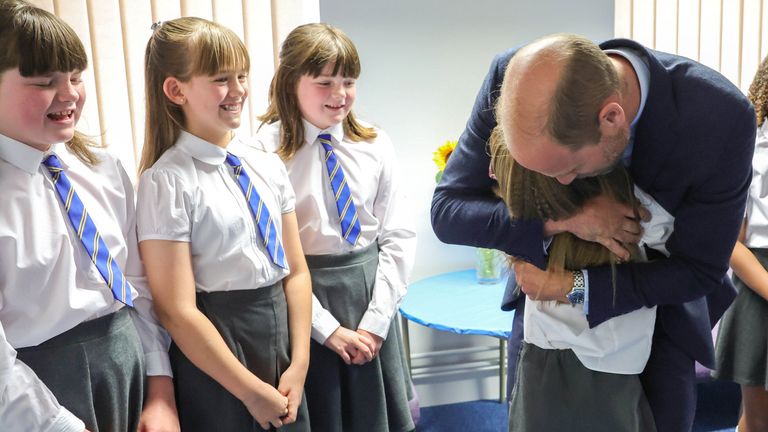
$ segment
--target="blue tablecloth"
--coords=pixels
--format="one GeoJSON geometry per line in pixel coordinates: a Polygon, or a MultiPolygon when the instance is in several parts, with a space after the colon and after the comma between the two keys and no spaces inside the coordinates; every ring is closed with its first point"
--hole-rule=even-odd
{"type": "Polygon", "coordinates": [[[474,269],[441,274],[410,283],[407,294],[400,308],[401,314],[409,320],[434,329],[461,334],[471,334],[491,336],[501,338],[508,338],[511,331],[514,311],[505,312],[500,309],[502,298],[506,284],[506,278],[497,284],[477,284],[474,269]]]}

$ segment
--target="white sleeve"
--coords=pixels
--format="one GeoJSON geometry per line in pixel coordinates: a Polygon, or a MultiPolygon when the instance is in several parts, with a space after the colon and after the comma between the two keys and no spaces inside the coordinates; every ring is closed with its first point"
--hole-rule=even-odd
{"type": "Polygon", "coordinates": [[[0,324],[0,431],[9,431],[82,432],[85,428],[84,423],[59,404],[54,396],[30,368],[16,358],[16,352],[6,339],[2,324],[0,324]]]}
{"type": "Polygon", "coordinates": [[[170,343],[170,337],[166,330],[160,325],[152,306],[152,297],[140,258],[137,239],[136,224],[135,198],[132,185],[124,169],[120,165],[120,171],[123,178],[123,184],[126,190],[127,210],[126,223],[123,228],[127,249],[127,262],[122,270],[137,292],[137,296],[133,299],[134,308],[131,312],[131,316],[142,344],[147,376],[172,376],[168,350],[170,343]]]}
{"type": "Polygon", "coordinates": [[[193,192],[186,191],[184,183],[176,176],[168,172],[151,169],[142,174],[138,188],[136,208],[137,218],[137,231],[139,242],[148,239],[191,242],[191,226],[192,198],[193,192]]]}
{"type": "Polygon", "coordinates": [[[358,327],[386,339],[393,318],[407,291],[407,281],[413,266],[416,248],[416,236],[412,221],[411,212],[407,211],[404,191],[400,188],[397,170],[397,162],[393,147],[384,131],[379,131],[379,137],[375,145],[383,145],[382,166],[374,208],[374,213],[380,221],[378,237],[379,255],[379,262],[371,301],[358,327]]]}
{"type": "Polygon", "coordinates": [[[325,309],[313,293],[312,298],[312,322],[311,337],[317,342],[323,345],[325,341],[340,325],[340,324],[329,311],[325,309]]]}

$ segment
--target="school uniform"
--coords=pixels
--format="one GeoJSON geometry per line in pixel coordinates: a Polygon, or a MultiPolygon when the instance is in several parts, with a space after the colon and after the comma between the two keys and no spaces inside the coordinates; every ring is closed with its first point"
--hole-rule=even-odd
{"type": "MultiPolygon", "coordinates": [[[[235,177],[233,167],[226,162],[228,152],[238,158],[273,220],[273,228],[281,239],[282,214],[294,211],[294,195],[284,168],[277,156],[247,146],[237,137],[225,149],[182,131],[178,139],[140,179],[137,205],[139,241],[150,240],[189,242],[199,309],[209,318],[233,353],[248,369],[265,382],[276,387],[282,374],[290,364],[290,346],[286,300],[281,281],[290,270],[276,265],[265,245],[245,197],[235,177]]],[[[176,397],[182,431],[258,431],[262,430],[241,401],[189,361],[174,343],[170,351],[175,378],[176,397]]],[[[280,429],[291,431],[309,430],[305,402],[301,403],[297,421],[280,429]]]]}
{"type": "MultiPolygon", "coordinates": [[[[744,282],[734,275],[733,279],[738,291],[737,297],[721,319],[716,346],[717,369],[713,373],[713,377],[733,381],[745,386],[760,386],[768,390],[768,301],[749,288],[744,282]]],[[[768,174],[768,121],[765,121],[757,130],[753,164],[753,177],[747,201],[746,214],[747,225],[744,243],[764,267],[768,268],[768,201],[764,198],[768,192],[766,181],[768,174]]]]}
{"type": "Polygon", "coordinates": [[[109,431],[136,430],[142,407],[146,375],[172,375],[167,354],[169,338],[152,313],[151,302],[137,248],[133,187],[119,161],[100,149],[94,149],[101,163],[92,167],[83,163],[63,144],[56,144],[46,153],[4,136],[0,135],[0,189],[4,198],[0,210],[0,393],[0,430],[109,431]],[[105,248],[130,285],[121,285],[134,307],[118,301],[72,226],[67,209],[57,191],[52,172],[43,163],[54,153],[63,173],[96,227],[105,248]]]}
{"type": "MultiPolygon", "coordinates": [[[[639,377],[649,359],[656,318],[656,306],[641,308],[614,318],[590,329],[582,307],[550,301],[538,301],[526,298],[524,325],[524,338],[516,371],[517,380],[510,398],[509,431],[569,430],[574,431],[628,431],[647,432],[656,430],[653,417],[639,377]]],[[[668,255],[664,243],[671,233],[674,218],[651,197],[635,186],[635,196],[652,215],[650,221],[642,223],[644,230],[641,245],[668,255]]],[[[645,259],[645,249],[641,248],[641,259],[645,259]]],[[[622,296],[619,288],[615,295],[622,296]]]]}
{"type": "MultiPolygon", "coordinates": [[[[302,246],[310,269],[313,286],[312,340],[306,389],[312,428],[321,431],[407,431],[415,429],[408,405],[412,393],[397,321],[393,319],[407,289],[407,280],[415,256],[415,233],[403,203],[397,177],[394,149],[388,136],[382,130],[372,142],[352,142],[345,137],[341,123],[323,131],[304,120],[305,143],[286,164],[296,195],[296,212],[302,246]],[[336,353],[322,344],[340,325],[351,330],[364,329],[385,339],[377,358],[364,365],[346,365],[336,353]],[[336,198],[328,171],[328,152],[316,137],[327,133],[327,143],[342,169],[360,224],[359,238],[351,242],[345,239],[336,198]]],[[[258,144],[273,152],[279,147],[280,121],[262,127],[258,135],[258,144]]]]}

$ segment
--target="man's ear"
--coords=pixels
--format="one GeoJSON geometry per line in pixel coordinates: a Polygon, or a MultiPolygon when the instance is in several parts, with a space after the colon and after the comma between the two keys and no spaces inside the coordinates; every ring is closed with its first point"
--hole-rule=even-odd
{"type": "Polygon", "coordinates": [[[609,98],[599,112],[599,125],[602,135],[612,136],[625,125],[626,120],[626,116],[624,111],[620,104],[615,100],[611,100],[614,98],[609,98]]]}
{"type": "Polygon", "coordinates": [[[182,84],[176,77],[167,77],[163,83],[163,91],[166,97],[173,103],[177,105],[182,105],[186,102],[186,98],[183,93],[182,84]]]}

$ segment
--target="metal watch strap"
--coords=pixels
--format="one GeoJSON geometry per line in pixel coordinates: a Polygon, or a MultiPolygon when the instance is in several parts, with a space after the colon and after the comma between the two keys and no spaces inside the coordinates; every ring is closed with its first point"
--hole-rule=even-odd
{"type": "Polygon", "coordinates": [[[573,276],[573,286],[571,291],[566,296],[568,300],[572,305],[583,304],[585,295],[585,280],[583,272],[580,270],[575,270],[572,272],[573,276]]]}

